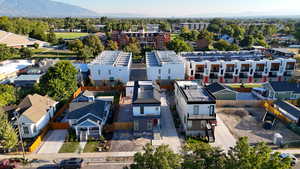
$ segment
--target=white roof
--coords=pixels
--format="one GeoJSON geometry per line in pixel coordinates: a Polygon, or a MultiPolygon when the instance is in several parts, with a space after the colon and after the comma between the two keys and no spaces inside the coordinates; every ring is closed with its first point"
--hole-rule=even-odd
{"type": "Polygon", "coordinates": [[[34,64],[35,63],[31,60],[9,60],[7,61],[1,62],[0,65],[0,74],[8,74],[16,72],[25,68],[29,66],[34,64]]]}

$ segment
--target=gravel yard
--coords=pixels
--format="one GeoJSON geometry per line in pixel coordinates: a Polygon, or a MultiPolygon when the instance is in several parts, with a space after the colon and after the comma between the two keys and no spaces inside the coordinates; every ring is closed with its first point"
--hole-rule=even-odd
{"type": "Polygon", "coordinates": [[[278,121],[275,127],[275,129],[271,130],[266,130],[262,128],[263,124],[261,120],[264,113],[264,109],[260,108],[217,108],[217,112],[219,116],[224,122],[230,131],[237,139],[240,137],[247,136],[251,145],[259,142],[263,142],[272,143],[274,133],[279,133],[284,136],[284,141],[287,142],[295,140],[300,140],[300,136],[291,131],[285,127],[282,123],[278,121]]]}

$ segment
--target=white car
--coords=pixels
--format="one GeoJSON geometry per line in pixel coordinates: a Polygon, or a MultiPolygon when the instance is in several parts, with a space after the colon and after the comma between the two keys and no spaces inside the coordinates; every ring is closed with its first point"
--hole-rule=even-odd
{"type": "Polygon", "coordinates": [[[283,153],[278,156],[283,159],[285,158],[289,158],[287,157],[291,158],[292,162],[291,160],[291,166],[295,166],[297,163],[297,158],[292,154],[287,153],[283,153]]]}

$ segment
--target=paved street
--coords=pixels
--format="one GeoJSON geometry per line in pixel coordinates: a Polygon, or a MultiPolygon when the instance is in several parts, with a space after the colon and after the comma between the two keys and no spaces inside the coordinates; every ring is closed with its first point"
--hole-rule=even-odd
{"type": "Polygon", "coordinates": [[[66,136],[67,134],[67,130],[50,130],[47,134],[43,144],[38,151],[39,154],[46,153],[58,153],[58,152],[60,148],[63,144],[66,136]]]}
{"type": "Polygon", "coordinates": [[[175,152],[179,153],[181,150],[181,145],[176,129],[174,124],[172,115],[170,111],[169,106],[167,102],[166,95],[165,93],[162,93],[161,104],[161,132],[162,140],[153,140],[152,144],[158,146],[156,145],[160,145],[164,144],[169,145],[171,149],[175,152]]]}
{"type": "Polygon", "coordinates": [[[232,147],[235,145],[236,141],[236,140],[233,135],[232,135],[227,127],[224,123],[222,119],[221,120],[217,114],[217,122],[218,124],[215,130],[215,134],[216,140],[214,143],[211,143],[212,146],[220,147],[221,148],[226,152],[232,147]]]}

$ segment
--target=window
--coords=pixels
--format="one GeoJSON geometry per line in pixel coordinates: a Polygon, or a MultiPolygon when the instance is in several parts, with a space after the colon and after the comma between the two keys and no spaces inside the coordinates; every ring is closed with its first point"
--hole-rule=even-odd
{"type": "Polygon", "coordinates": [[[158,74],[161,74],[161,69],[158,69],[158,74]]]}
{"type": "Polygon", "coordinates": [[[210,108],[210,115],[214,115],[215,114],[214,110],[215,112],[214,107],[214,105],[210,105],[209,110],[210,108]]]}
{"type": "Polygon", "coordinates": [[[137,131],[139,130],[139,121],[138,120],[134,120],[134,130],[137,131]]]}
{"type": "Polygon", "coordinates": [[[147,120],[147,130],[152,130],[153,126],[153,124],[152,120],[147,120]]]}
{"type": "Polygon", "coordinates": [[[172,73],[171,72],[171,69],[168,69],[168,74],[172,73]]]}
{"type": "Polygon", "coordinates": [[[188,117],[184,116],[184,121],[185,125],[187,122],[187,118],[188,117]]]}
{"type": "Polygon", "coordinates": [[[23,129],[23,133],[27,135],[28,133],[29,135],[29,128],[26,126],[24,126],[23,129]]]}
{"type": "Polygon", "coordinates": [[[155,110],[158,111],[159,111],[159,107],[156,107],[155,110]]]}
{"type": "Polygon", "coordinates": [[[98,70],[98,75],[101,75],[101,70],[98,70]]]}
{"type": "Polygon", "coordinates": [[[192,121],[190,120],[188,121],[187,122],[187,128],[190,129],[192,128],[192,121]]]}
{"type": "Polygon", "coordinates": [[[168,76],[168,80],[171,80],[171,78],[172,77],[168,76]]]}
{"type": "Polygon", "coordinates": [[[143,114],[144,114],[144,107],[142,105],[140,108],[140,113],[143,114]]]}
{"type": "Polygon", "coordinates": [[[111,75],[111,70],[108,70],[108,74],[111,75]]]}
{"type": "Polygon", "coordinates": [[[34,126],[33,131],[35,134],[37,132],[37,128],[38,127],[34,126]]]}
{"type": "Polygon", "coordinates": [[[199,106],[198,105],[194,105],[193,110],[193,115],[198,115],[199,113],[199,106]]]}

